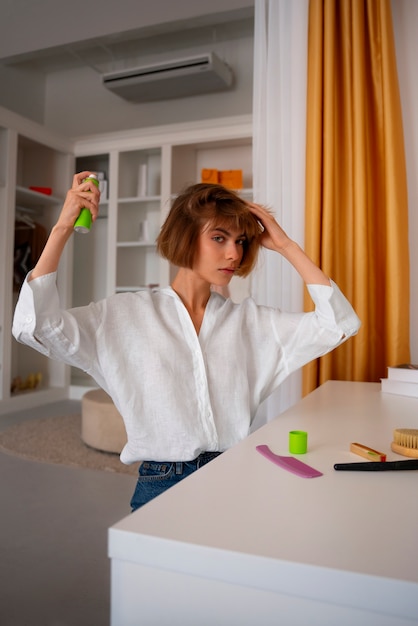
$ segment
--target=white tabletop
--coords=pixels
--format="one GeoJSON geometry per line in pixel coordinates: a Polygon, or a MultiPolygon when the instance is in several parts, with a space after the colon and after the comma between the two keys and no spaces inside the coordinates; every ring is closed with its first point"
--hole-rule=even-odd
{"type": "Polygon", "coordinates": [[[393,602],[403,605],[402,614],[407,618],[418,617],[418,471],[378,472],[336,472],[333,463],[365,461],[349,451],[351,442],[359,442],[387,454],[387,460],[404,459],[390,450],[393,430],[399,427],[418,428],[418,399],[382,394],[378,383],[355,383],[330,381],[290,409],[178,485],[111,528],[109,532],[109,553],[111,557],[244,585],[358,606],[372,610],[393,611],[393,602]],[[320,478],[307,479],[296,476],[274,465],[256,451],[256,445],[267,444],[277,454],[288,455],[288,432],[294,428],[308,431],[308,453],[298,458],[324,473],[320,478]]]}

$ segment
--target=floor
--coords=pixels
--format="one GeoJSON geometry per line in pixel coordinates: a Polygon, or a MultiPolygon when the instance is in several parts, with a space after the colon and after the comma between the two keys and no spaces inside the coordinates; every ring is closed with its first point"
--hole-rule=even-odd
{"type": "MultiPolygon", "coordinates": [[[[126,475],[94,470],[86,470],[22,460],[0,451],[0,625],[8,626],[108,626],[110,622],[110,562],[107,556],[107,531],[110,526],[130,513],[129,501],[135,486],[135,479],[126,475]]],[[[77,401],[66,401],[7,416],[0,416],[0,430],[17,421],[50,415],[73,414],[80,406],[77,401]]]]}

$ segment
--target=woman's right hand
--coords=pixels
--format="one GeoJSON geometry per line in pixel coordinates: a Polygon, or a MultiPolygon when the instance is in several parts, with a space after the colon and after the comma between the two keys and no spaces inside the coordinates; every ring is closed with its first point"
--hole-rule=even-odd
{"type": "Polygon", "coordinates": [[[65,201],[56,225],[58,227],[72,230],[82,208],[88,208],[91,213],[93,223],[98,216],[100,196],[100,192],[96,185],[91,181],[82,182],[92,173],[88,171],[84,171],[74,175],[71,189],[67,192],[65,201]]]}
{"type": "Polygon", "coordinates": [[[57,271],[62,253],[67,242],[74,231],[74,224],[82,208],[86,207],[91,211],[93,222],[97,217],[100,197],[100,193],[95,184],[90,181],[83,182],[83,180],[91,174],[89,171],[84,171],[74,175],[72,187],[67,193],[64,204],[57,222],[52,229],[45,246],[35,267],[30,274],[29,281],[41,276],[57,271]]]}

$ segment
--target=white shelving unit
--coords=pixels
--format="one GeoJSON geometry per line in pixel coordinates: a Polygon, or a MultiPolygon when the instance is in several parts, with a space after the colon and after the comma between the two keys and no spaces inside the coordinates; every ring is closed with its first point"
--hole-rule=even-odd
{"type": "Polygon", "coordinates": [[[122,151],[119,153],[117,215],[116,252],[116,279],[115,292],[131,291],[160,285],[160,270],[155,243],[160,227],[161,199],[161,147],[147,149],[122,151]]]}
{"type": "MultiPolygon", "coordinates": [[[[0,247],[2,251],[2,265],[0,269],[0,414],[46,403],[68,397],[69,383],[69,373],[67,368],[16,342],[11,334],[12,317],[26,264],[30,267],[34,264],[51,227],[55,223],[71,181],[74,159],[71,142],[50,133],[41,127],[0,108],[0,206],[1,216],[0,247]],[[50,195],[33,190],[33,186],[50,188],[50,195]],[[34,378],[38,381],[34,386],[30,386],[34,378]]],[[[59,292],[64,306],[70,306],[71,264],[71,245],[64,254],[58,273],[59,292]]]]}

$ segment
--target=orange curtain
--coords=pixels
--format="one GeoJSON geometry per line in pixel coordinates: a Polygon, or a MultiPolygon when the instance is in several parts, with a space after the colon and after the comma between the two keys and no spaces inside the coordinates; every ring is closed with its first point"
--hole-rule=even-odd
{"type": "MultiPolygon", "coordinates": [[[[409,361],[409,273],[407,189],[402,122],[390,4],[390,0],[310,0],[309,17],[307,116],[306,220],[305,250],[339,286],[352,303],[362,322],[360,333],[328,355],[304,367],[303,392],[307,393],[328,379],[368,381],[378,381],[387,375],[387,366],[409,361]]],[[[308,296],[305,301],[307,309],[312,308],[308,296]]]]}

